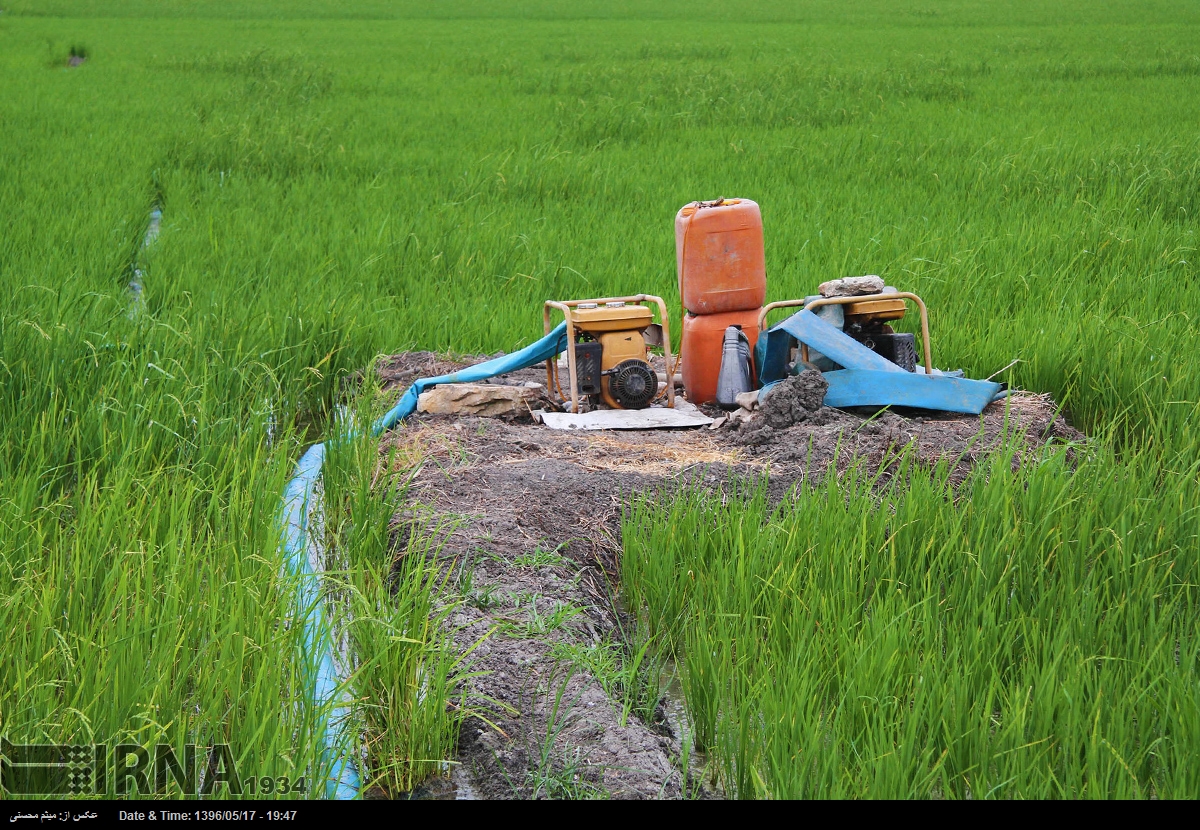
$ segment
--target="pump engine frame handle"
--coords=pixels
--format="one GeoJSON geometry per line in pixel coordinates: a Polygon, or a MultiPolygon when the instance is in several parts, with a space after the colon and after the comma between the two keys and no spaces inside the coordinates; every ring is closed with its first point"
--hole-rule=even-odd
{"type": "MultiPolygon", "coordinates": [[[[927,376],[933,376],[933,370],[927,308],[924,302],[916,295],[910,292],[895,292],[883,294],[862,295],[850,297],[824,297],[808,302],[803,299],[778,301],[768,304],[761,309],[759,316],[759,332],[767,330],[767,317],[770,312],[779,308],[803,306],[805,311],[827,305],[844,305],[881,299],[882,298],[912,300],[919,308],[924,363],[927,376]]],[[[801,343],[801,360],[808,362],[808,345],[801,343]]]]}
{"type": "MultiPolygon", "coordinates": [[[[569,374],[571,412],[579,413],[579,397],[577,379],[575,344],[575,329],[572,311],[577,305],[594,303],[598,305],[616,302],[635,303],[645,304],[651,302],[657,303],[663,334],[663,349],[666,367],[670,368],[672,359],[671,342],[666,304],[662,298],[654,295],[639,294],[630,296],[564,301],[546,300],[544,306],[544,323],[545,333],[549,334],[552,328],[551,321],[551,311],[556,308],[563,313],[566,325],[568,368],[569,374]]],[[[554,388],[555,358],[550,358],[546,361],[548,390],[554,388]]],[[[673,409],[675,405],[674,385],[668,376],[667,388],[668,406],[673,409]]]]}

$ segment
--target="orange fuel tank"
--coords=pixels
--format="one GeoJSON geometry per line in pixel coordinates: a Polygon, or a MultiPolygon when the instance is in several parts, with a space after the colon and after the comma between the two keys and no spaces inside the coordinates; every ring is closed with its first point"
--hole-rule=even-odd
{"type": "Polygon", "coordinates": [[[694,202],[681,208],[676,217],[677,274],[683,307],[694,314],[701,315],[757,309],[765,302],[766,285],[763,227],[759,205],[749,199],[723,199],[713,202],[694,202]]]}
{"type": "Polygon", "coordinates": [[[760,308],[756,307],[749,310],[703,315],[684,314],[683,323],[682,346],[682,374],[688,400],[695,404],[715,401],[723,347],[723,339],[726,328],[731,325],[740,325],[747,336],[752,354],[759,334],[758,323],[760,308]]]}

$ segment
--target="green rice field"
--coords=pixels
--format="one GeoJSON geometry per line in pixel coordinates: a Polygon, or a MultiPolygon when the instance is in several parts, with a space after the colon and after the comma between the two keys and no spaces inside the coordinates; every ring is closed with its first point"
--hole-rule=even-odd
{"type": "MultiPolygon", "coordinates": [[[[635,500],[625,515],[620,597],[639,624],[634,636],[679,667],[695,763],[731,797],[1198,798],[1200,788],[1200,8],[1195,3],[939,0],[724,3],[262,0],[0,0],[0,734],[13,743],[229,744],[243,776],[306,778],[306,797],[325,795],[320,712],[303,692],[296,586],[279,552],[279,499],[303,447],[344,433],[340,407],[370,420],[377,396],[369,371],[376,356],[415,348],[476,354],[513,350],[541,335],[541,302],[646,291],[677,307],[673,214],[691,200],[747,196],[763,206],[769,301],[803,296],[830,277],[876,273],[929,303],[935,363],[999,379],[1055,398],[1090,441],[1016,468],[1002,451],[960,485],[901,456],[885,481],[867,465],[807,485],[777,507],[753,481],[729,501],[686,487],[669,501],[635,500]],[[153,209],[163,213],[156,239],[146,242],[153,209]]],[[[342,566],[326,585],[336,607],[352,610],[354,742],[365,784],[402,794],[454,761],[464,664],[448,645],[438,573],[423,564],[435,539],[389,533],[404,481],[380,481],[375,441],[363,437],[331,445],[322,538],[342,566]]]]}

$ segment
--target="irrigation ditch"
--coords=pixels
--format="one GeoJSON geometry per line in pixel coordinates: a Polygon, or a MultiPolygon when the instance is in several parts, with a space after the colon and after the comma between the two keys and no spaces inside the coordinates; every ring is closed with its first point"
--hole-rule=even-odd
{"type": "MultiPolygon", "coordinates": [[[[290,624],[299,625],[304,632],[302,653],[298,655],[303,681],[308,691],[306,704],[313,716],[326,775],[314,770],[316,780],[323,780],[325,796],[339,800],[355,799],[360,795],[361,782],[354,754],[353,716],[348,686],[352,660],[344,645],[340,650],[335,646],[334,626],[326,609],[323,583],[326,555],[318,530],[324,526],[320,479],[327,445],[323,442],[312,445],[302,454],[284,492],[279,518],[284,569],[297,586],[295,615],[290,624]]],[[[135,319],[148,313],[144,296],[146,276],[138,255],[152,246],[160,236],[163,214],[161,202],[156,202],[150,211],[141,245],[135,250],[130,263],[131,278],[127,286],[130,319],[135,319]]],[[[353,437],[353,427],[339,421],[336,439],[348,440],[353,437]]],[[[395,422],[385,417],[372,427],[376,436],[395,422]]]]}
{"type": "MultiPolygon", "coordinates": [[[[620,580],[623,523],[631,498],[668,499],[685,486],[733,497],[745,486],[765,485],[773,503],[783,502],[798,484],[861,464],[886,474],[904,447],[922,465],[946,464],[957,482],[1015,435],[1021,446],[1012,463],[1036,459],[1048,443],[1075,444],[1083,440],[1047,396],[1018,393],[989,407],[981,418],[894,412],[858,414],[825,408],[798,386],[792,400],[752,422],[723,424],[719,429],[599,432],[554,432],[527,415],[502,418],[417,414],[383,437],[379,450],[383,475],[409,475],[408,493],[390,525],[395,541],[420,533],[441,536],[430,552],[443,576],[440,603],[451,609],[444,623],[465,658],[464,705],[469,712],[460,733],[457,762],[448,778],[432,780],[407,796],[437,798],[611,797],[616,798],[721,797],[721,788],[695,744],[672,665],[652,653],[635,636],[636,621],[624,606],[620,580]]],[[[383,359],[377,370],[388,400],[416,379],[455,372],[467,364],[425,351],[383,359]]],[[[545,375],[535,367],[494,379],[496,383],[538,382],[545,375]]]]}

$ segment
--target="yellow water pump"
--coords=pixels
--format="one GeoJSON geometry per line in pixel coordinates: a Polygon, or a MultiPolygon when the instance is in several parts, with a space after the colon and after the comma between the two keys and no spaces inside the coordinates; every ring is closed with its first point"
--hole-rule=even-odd
{"type": "MultiPolygon", "coordinates": [[[[637,295],[626,297],[558,302],[547,301],[544,311],[546,331],[550,332],[550,316],[552,308],[562,311],[567,325],[567,348],[571,411],[578,411],[584,399],[594,406],[601,403],[615,409],[644,409],[659,396],[659,378],[650,363],[650,344],[663,345],[667,366],[671,365],[670,344],[665,303],[661,298],[649,295],[637,295]],[[654,326],[652,311],[647,302],[657,303],[662,327],[654,326]]],[[[556,367],[553,360],[547,362],[548,381],[553,389],[556,367]]],[[[674,389],[667,383],[668,406],[674,406],[674,389]]]]}

